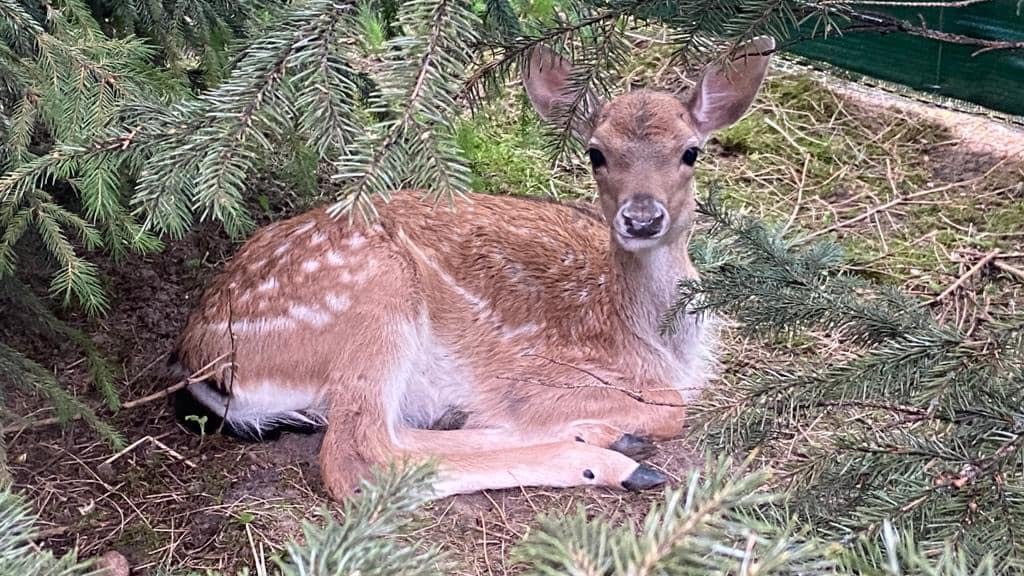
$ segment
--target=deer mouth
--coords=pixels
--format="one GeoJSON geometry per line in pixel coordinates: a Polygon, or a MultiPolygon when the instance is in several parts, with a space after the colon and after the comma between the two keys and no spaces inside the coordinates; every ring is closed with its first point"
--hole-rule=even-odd
{"type": "Polygon", "coordinates": [[[639,237],[630,235],[620,230],[615,230],[614,236],[617,244],[624,250],[628,252],[638,252],[654,248],[662,244],[666,234],[664,230],[653,236],[647,236],[639,237]]]}

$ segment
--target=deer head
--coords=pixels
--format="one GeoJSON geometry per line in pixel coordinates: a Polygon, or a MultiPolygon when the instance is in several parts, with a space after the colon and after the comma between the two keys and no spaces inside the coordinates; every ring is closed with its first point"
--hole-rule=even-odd
{"type": "Polygon", "coordinates": [[[573,66],[546,47],[539,47],[533,51],[523,75],[527,94],[542,118],[548,120],[564,118],[564,111],[572,102],[581,102],[590,113],[573,121],[571,127],[575,136],[586,146],[599,192],[600,205],[610,226],[613,242],[626,252],[640,252],[685,238],[692,225],[695,209],[693,186],[694,172],[701,148],[710,134],[736,122],[752,103],[764,78],[775,43],[771,37],[758,37],[737,49],[728,62],[711,64],[689,95],[683,98],[674,94],[647,90],[632,91],[603,103],[593,93],[579,94],[570,89],[573,66]]]}

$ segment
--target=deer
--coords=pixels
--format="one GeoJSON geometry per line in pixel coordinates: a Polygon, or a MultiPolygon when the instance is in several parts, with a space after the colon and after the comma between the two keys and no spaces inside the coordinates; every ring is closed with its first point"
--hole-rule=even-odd
{"type": "Polygon", "coordinates": [[[355,493],[373,468],[397,461],[430,461],[437,465],[430,488],[433,497],[529,486],[565,488],[589,485],[633,492],[661,487],[670,478],[647,462],[661,442],[684,434],[686,408],[715,375],[714,317],[686,314],[670,334],[658,328],[680,280],[700,278],[687,250],[696,220],[694,177],[699,155],[709,136],[743,118],[763,83],[776,42],[765,35],[738,46],[730,58],[709,64],[687,95],[645,89],[631,90],[608,100],[572,91],[573,64],[542,45],[526,57],[521,73],[527,97],[542,119],[553,121],[572,100],[592,102],[590,113],[573,121],[572,132],[588,150],[598,201],[576,204],[545,199],[471,193],[454,198],[447,208],[428,199],[425,190],[405,190],[374,200],[377,217],[371,220],[336,218],[326,206],[268,225],[252,235],[209,285],[178,338],[172,362],[187,374],[213,366],[180,392],[179,406],[197,406],[213,414],[227,433],[253,441],[271,439],[282,430],[323,430],[319,459],[324,487],[331,498],[341,501],[355,493]]]}

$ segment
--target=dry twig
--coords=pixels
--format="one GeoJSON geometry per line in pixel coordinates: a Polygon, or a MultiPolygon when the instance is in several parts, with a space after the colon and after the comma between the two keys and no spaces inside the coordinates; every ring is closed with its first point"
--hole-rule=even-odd
{"type": "Polygon", "coordinates": [[[992,261],[999,255],[999,250],[995,249],[986,254],[983,258],[958,278],[955,282],[934,298],[924,303],[923,305],[928,305],[942,300],[951,294],[955,291],[992,261]]]}

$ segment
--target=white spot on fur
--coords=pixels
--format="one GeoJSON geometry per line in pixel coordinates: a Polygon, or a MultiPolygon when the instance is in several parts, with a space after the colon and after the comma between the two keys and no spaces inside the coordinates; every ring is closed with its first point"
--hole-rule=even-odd
{"type": "Polygon", "coordinates": [[[342,254],[335,250],[331,250],[326,253],[326,257],[327,263],[331,266],[335,267],[339,267],[344,266],[346,262],[342,254]]]}
{"type": "MultiPolygon", "coordinates": [[[[272,333],[279,331],[290,330],[295,327],[295,322],[287,317],[266,317],[262,318],[252,318],[236,320],[231,323],[231,331],[236,334],[272,333]]],[[[227,332],[228,325],[227,322],[218,322],[210,324],[210,328],[214,331],[222,334],[227,332]]]]}
{"type": "Polygon", "coordinates": [[[353,233],[350,237],[346,239],[345,243],[348,248],[353,249],[357,249],[361,247],[366,244],[367,240],[362,234],[358,233],[353,233]]]}
{"type": "Polygon", "coordinates": [[[264,292],[276,289],[278,287],[278,283],[275,277],[270,277],[259,285],[257,288],[257,291],[264,292]]]}
{"type": "Polygon", "coordinates": [[[313,247],[323,243],[327,240],[327,235],[321,231],[317,231],[312,235],[310,243],[313,247]]]}
{"type": "Polygon", "coordinates": [[[530,336],[535,335],[540,331],[540,327],[537,324],[531,323],[518,326],[503,326],[501,330],[502,337],[507,340],[516,338],[522,336],[530,336]]]}
{"type": "Polygon", "coordinates": [[[326,301],[328,308],[335,312],[341,312],[349,308],[351,301],[347,295],[343,293],[334,293],[327,296],[326,301]]]}
{"type": "Polygon", "coordinates": [[[289,306],[289,312],[290,316],[299,320],[317,327],[325,325],[331,321],[333,317],[317,308],[307,306],[298,304],[293,304],[289,306]]]}
{"type": "Polygon", "coordinates": [[[315,227],[315,222],[310,221],[300,225],[295,228],[295,232],[299,234],[303,234],[309,231],[315,227]]]}
{"type": "Polygon", "coordinates": [[[343,283],[352,284],[356,284],[356,285],[365,283],[371,277],[371,272],[365,269],[361,269],[353,273],[349,270],[346,269],[341,271],[338,276],[338,280],[343,283]]]}
{"type": "Polygon", "coordinates": [[[321,265],[319,261],[315,260],[308,260],[302,264],[303,271],[309,273],[313,273],[320,269],[321,265]]]}
{"type": "Polygon", "coordinates": [[[286,241],[278,246],[273,253],[276,256],[280,256],[290,249],[291,243],[286,241]]]}

